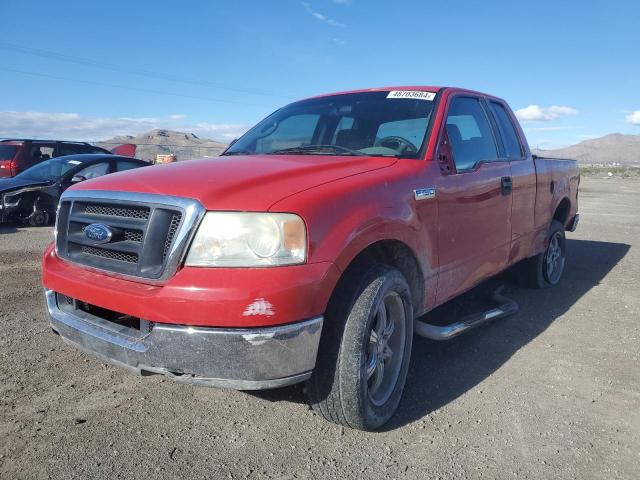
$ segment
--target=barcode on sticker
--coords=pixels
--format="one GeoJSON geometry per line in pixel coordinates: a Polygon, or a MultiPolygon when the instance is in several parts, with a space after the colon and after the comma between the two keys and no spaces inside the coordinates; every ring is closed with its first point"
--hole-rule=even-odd
{"type": "Polygon", "coordinates": [[[412,91],[400,90],[398,91],[390,91],[386,98],[401,99],[414,99],[432,101],[434,100],[436,94],[434,92],[420,91],[412,91]]]}

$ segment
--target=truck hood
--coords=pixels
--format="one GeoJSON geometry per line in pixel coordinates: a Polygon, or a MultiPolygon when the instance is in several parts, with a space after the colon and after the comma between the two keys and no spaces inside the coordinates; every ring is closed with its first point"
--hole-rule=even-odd
{"type": "Polygon", "coordinates": [[[198,199],[208,210],[231,210],[266,211],[276,202],[286,197],[328,182],[393,165],[398,160],[390,157],[300,155],[253,155],[249,156],[225,156],[208,159],[187,161],[153,166],[109,175],[77,184],[71,190],[105,190],[124,191],[170,195],[198,199]]]}

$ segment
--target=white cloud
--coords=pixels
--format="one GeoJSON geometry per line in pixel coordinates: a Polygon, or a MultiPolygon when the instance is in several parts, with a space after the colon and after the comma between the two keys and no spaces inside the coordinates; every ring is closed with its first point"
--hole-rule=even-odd
{"type": "Polygon", "coordinates": [[[83,116],[77,113],[19,112],[21,111],[0,111],[0,137],[19,138],[44,138],[83,141],[95,141],[107,139],[119,135],[136,135],[154,129],[167,129],[183,131],[195,134],[202,137],[228,141],[239,136],[249,128],[245,125],[227,124],[214,124],[203,122],[194,125],[184,121],[187,117],[182,114],[175,114],[162,117],[97,117],[83,116]]]}
{"type": "Polygon", "coordinates": [[[346,25],[338,22],[312,9],[311,5],[307,2],[301,2],[301,3],[309,14],[318,20],[326,23],[329,25],[336,27],[345,27],[346,25]]]}
{"type": "Polygon", "coordinates": [[[628,114],[625,118],[626,118],[626,122],[629,123],[633,125],[640,125],[640,110],[636,110],[628,114]]]}
{"type": "Polygon", "coordinates": [[[576,115],[578,112],[575,108],[564,106],[558,106],[554,105],[549,107],[541,107],[537,105],[530,105],[526,107],[516,110],[515,114],[521,121],[550,121],[555,120],[561,117],[572,115],[576,115]]]}
{"type": "Polygon", "coordinates": [[[578,129],[584,127],[572,126],[569,125],[565,126],[557,126],[535,127],[527,127],[528,132],[529,131],[554,131],[573,130],[578,129]]]}

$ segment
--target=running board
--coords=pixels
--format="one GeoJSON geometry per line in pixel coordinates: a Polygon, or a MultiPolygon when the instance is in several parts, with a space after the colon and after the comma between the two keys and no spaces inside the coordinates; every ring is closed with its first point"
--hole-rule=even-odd
{"type": "Polygon", "coordinates": [[[518,304],[513,300],[506,297],[501,294],[503,288],[501,285],[493,294],[491,299],[499,306],[486,311],[469,315],[454,323],[443,326],[438,326],[416,320],[414,324],[414,333],[427,338],[440,341],[451,339],[471,329],[484,324],[491,320],[501,318],[515,314],[519,308],[518,304]]]}

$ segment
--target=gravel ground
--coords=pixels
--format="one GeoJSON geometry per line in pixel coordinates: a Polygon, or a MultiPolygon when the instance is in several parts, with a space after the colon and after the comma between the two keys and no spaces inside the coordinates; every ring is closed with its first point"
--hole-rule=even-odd
{"type": "Polygon", "coordinates": [[[399,412],[383,432],[367,433],[345,429],[323,421],[305,405],[302,386],[254,394],[178,385],[159,377],[138,377],[104,364],[63,344],[50,330],[41,311],[39,255],[51,237],[51,228],[0,228],[0,416],[0,478],[281,478],[540,478],[585,479],[640,478],[640,224],[640,182],[636,180],[584,178],[581,190],[581,225],[568,242],[568,265],[563,282],[553,290],[535,291],[508,286],[507,292],[520,303],[520,312],[444,344],[416,338],[407,388],[399,412]]]}

